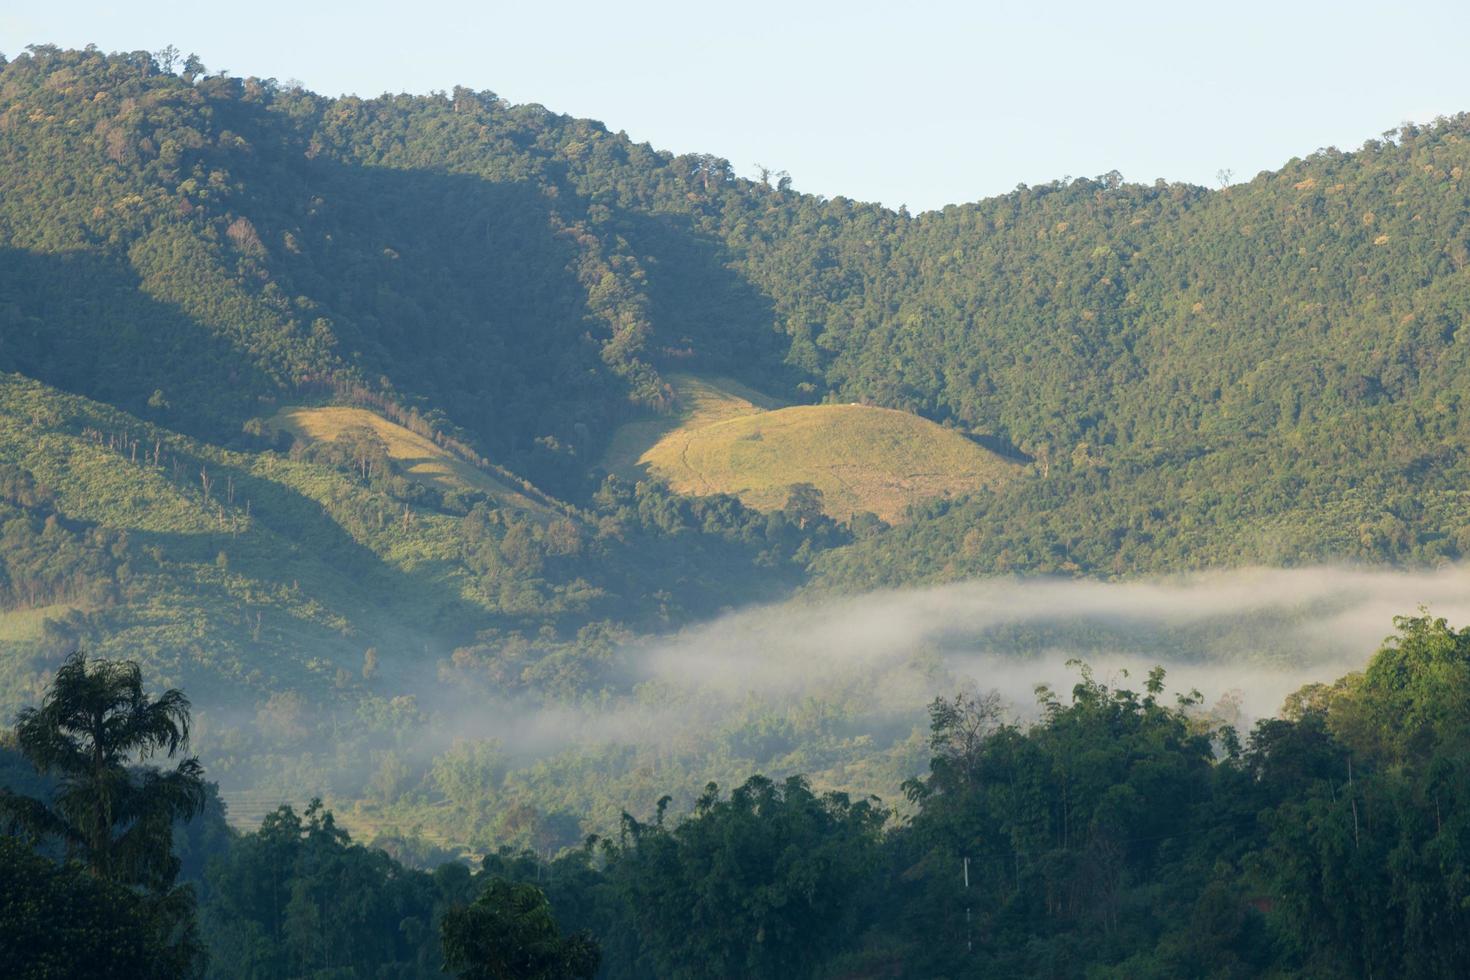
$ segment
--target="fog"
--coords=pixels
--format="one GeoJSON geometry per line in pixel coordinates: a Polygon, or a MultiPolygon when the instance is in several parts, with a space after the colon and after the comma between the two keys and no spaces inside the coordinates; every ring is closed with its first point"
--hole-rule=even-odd
{"type": "Polygon", "coordinates": [[[1086,661],[1100,680],[1139,689],[1149,667],[1164,666],[1170,691],[1200,690],[1208,703],[1236,691],[1247,720],[1276,713],[1286,695],[1311,681],[1328,681],[1362,667],[1392,629],[1394,616],[1412,614],[1422,605],[1455,623],[1470,621],[1470,568],[1417,573],[1314,568],[1245,570],[1120,583],[1060,580],[996,579],[746,609],[670,636],[629,645],[620,652],[619,684],[627,693],[587,707],[504,705],[451,719],[445,737],[498,738],[514,750],[543,753],[571,743],[665,740],[686,727],[708,733],[753,710],[773,711],[816,700],[863,707],[877,725],[899,719],[922,724],[927,701],[962,688],[999,691],[1022,720],[1032,712],[1037,684],[1047,684],[1064,696],[1079,677],[1073,659],[1086,661]]]}
{"type": "Polygon", "coordinates": [[[1470,569],[1456,568],[1421,574],[1316,568],[1216,572],[1155,581],[1118,583],[1054,580],[985,580],[922,589],[889,591],[818,603],[795,603],[741,612],[692,629],[633,655],[642,675],[672,688],[781,697],[809,692],[907,664],[922,675],[965,681],[1028,701],[1035,683],[1057,684],[1077,675],[1065,662],[1079,656],[1102,672],[1163,664],[1174,680],[1204,690],[1240,689],[1259,713],[1272,712],[1286,693],[1309,680],[1328,680],[1362,665],[1392,630],[1394,616],[1412,614],[1422,605],[1456,623],[1470,619],[1470,569]]]}
{"type": "MultiPolygon", "coordinates": [[[[1393,629],[1394,616],[1414,614],[1421,606],[1457,625],[1470,622],[1470,567],[1415,573],[1328,568],[1242,570],[1119,583],[1045,579],[994,579],[748,608],[673,634],[627,642],[603,671],[600,691],[572,704],[522,696],[498,698],[429,679],[412,691],[421,719],[412,738],[397,737],[390,751],[421,778],[445,751],[490,751],[505,793],[534,766],[544,792],[549,779],[569,801],[630,779],[628,794],[647,793],[634,774],[651,772],[684,794],[708,778],[737,779],[754,772],[810,772],[819,784],[879,792],[891,800],[902,777],[922,771],[928,702],[967,689],[999,692],[1017,723],[1037,717],[1036,686],[1045,683],[1064,701],[1079,678],[1079,659],[1104,683],[1141,691],[1150,667],[1163,666],[1170,693],[1201,692],[1199,708],[1244,730],[1259,718],[1277,713],[1286,695],[1312,681],[1330,681],[1362,667],[1393,629]]],[[[339,753],[331,764],[333,791],[350,798],[363,789],[386,750],[365,745],[366,752],[339,753]]]]}

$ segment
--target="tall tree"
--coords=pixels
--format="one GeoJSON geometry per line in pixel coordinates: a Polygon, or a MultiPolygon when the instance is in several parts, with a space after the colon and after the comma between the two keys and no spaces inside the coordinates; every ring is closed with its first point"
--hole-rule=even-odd
{"type": "Polygon", "coordinates": [[[16,837],[0,837],[0,959],[0,975],[13,980],[49,980],[68,977],[87,977],[96,980],[176,980],[198,974],[198,947],[168,942],[168,930],[158,928],[157,903],[147,901],[131,888],[92,876],[75,864],[58,864],[29,849],[16,837]]]}
{"type": "Polygon", "coordinates": [[[189,977],[201,974],[208,958],[197,932],[192,889],[173,885],[181,864],[172,851],[174,824],[200,814],[208,800],[199,760],[186,756],[169,772],[141,763],[160,752],[171,758],[188,746],[190,701],[174,688],[155,699],[144,693],[138,663],[87,658],[80,650],[67,657],[38,707],[21,710],[14,731],[14,744],[39,772],[55,780],[49,801],[0,788],[0,814],[11,834],[22,833],[34,844],[59,840],[69,860],[48,874],[12,845],[6,879],[31,889],[3,917],[4,945],[15,959],[2,972],[23,976],[94,975],[189,977]],[[107,940],[98,956],[110,966],[101,971],[79,966],[91,955],[62,928],[27,928],[27,920],[52,918],[48,909],[66,909],[66,917],[101,910],[97,928],[118,931],[127,942],[107,940]],[[134,972],[127,964],[139,955],[149,968],[134,972]],[[72,964],[55,973],[52,963],[72,964]]]}
{"type": "Polygon", "coordinates": [[[51,802],[0,789],[0,810],[13,826],[35,839],[60,839],[69,857],[79,858],[94,876],[164,892],[172,885],[179,866],[170,849],[174,822],[194,817],[207,802],[202,768],[196,757],[184,757],[169,772],[140,763],[160,752],[170,759],[188,746],[190,701],[174,688],[154,699],[143,692],[138,663],[89,658],[79,650],[65,660],[39,707],[21,711],[14,731],[18,748],[39,771],[58,778],[51,802]]]}

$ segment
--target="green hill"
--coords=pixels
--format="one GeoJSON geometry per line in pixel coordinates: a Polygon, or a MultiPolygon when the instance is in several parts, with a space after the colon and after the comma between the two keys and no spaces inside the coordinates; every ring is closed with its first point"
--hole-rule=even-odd
{"type": "Polygon", "coordinates": [[[479,92],[330,99],[262,79],[166,73],[145,56],[37,48],[1,66],[0,366],[222,445],[286,405],[330,403],[375,411],[477,466],[488,461],[573,504],[590,502],[605,459],[618,471],[620,426],[649,418],[678,424],[677,375],[730,378],[788,404],[855,402],[911,412],[1038,463],[1038,475],[940,506],[950,554],[925,557],[923,520],[825,564],[833,587],[1014,570],[1108,575],[1222,564],[1330,559],[1432,563],[1460,554],[1464,517],[1418,501],[1465,485],[1462,393],[1470,379],[1462,326],[1470,312],[1470,116],[1406,127],[1349,152],[1328,148],[1221,191],[1164,182],[1131,185],[1116,174],[1048,183],[918,216],[738,178],[720,157],[663,153],[603,127],[479,92]],[[1301,500],[1354,511],[1355,534],[1310,518],[1301,500]],[[1362,509],[1343,495],[1373,486],[1362,509]]]}
{"type": "MultiPolygon", "coordinates": [[[[386,456],[365,469],[338,439],[297,440],[289,451],[224,449],[17,375],[3,375],[0,386],[0,713],[8,714],[35,697],[60,659],[72,648],[140,660],[158,683],[186,687],[201,712],[200,745],[216,778],[232,789],[263,784],[292,792],[292,772],[354,796],[400,724],[420,724],[414,697],[442,700],[438,671],[467,672],[451,685],[467,698],[528,689],[570,698],[601,680],[584,655],[595,642],[714,614],[737,596],[772,599],[797,583],[790,556],[832,528],[778,525],[743,509],[693,510],[657,490],[609,490],[594,509],[543,506],[492,482],[493,494],[462,485],[435,491],[414,471],[421,457],[386,456]],[[321,782],[338,766],[352,775],[321,782]]],[[[455,470],[441,453],[433,462],[479,481],[479,470],[455,470]]],[[[383,424],[399,448],[419,443],[383,424]]]]}

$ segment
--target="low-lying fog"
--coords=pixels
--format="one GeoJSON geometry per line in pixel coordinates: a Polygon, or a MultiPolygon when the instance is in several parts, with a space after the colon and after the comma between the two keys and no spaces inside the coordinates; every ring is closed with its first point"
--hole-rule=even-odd
{"type": "MultiPolygon", "coordinates": [[[[1244,570],[1121,583],[1056,580],[987,580],[818,601],[804,600],[739,611],[672,635],[628,643],[605,672],[606,692],[573,705],[520,698],[498,701],[433,682],[414,692],[421,720],[412,738],[398,738],[391,751],[419,780],[444,752],[491,754],[504,788],[536,765],[536,781],[554,780],[567,801],[583,798],[588,778],[608,786],[639,771],[703,786],[705,772],[726,782],[754,773],[810,772],[818,783],[892,795],[899,781],[925,767],[926,705],[935,697],[966,689],[1000,692],[1017,721],[1035,716],[1035,686],[1046,683],[1064,699],[1079,676],[1072,659],[1084,660],[1102,682],[1141,690],[1149,667],[1162,665],[1170,692],[1200,691],[1202,707],[1245,731],[1257,718],[1276,713],[1286,695],[1311,681],[1329,681],[1363,666],[1394,628],[1393,618],[1425,608],[1457,625],[1470,622],[1470,566],[1418,573],[1340,569],[1244,570]]],[[[369,749],[366,755],[329,762],[334,794],[353,798],[362,790],[385,750],[369,749]]],[[[637,782],[630,795],[649,792],[637,782]]]]}
{"type": "Polygon", "coordinates": [[[1457,624],[1470,620],[1470,568],[1417,573],[1314,568],[1293,570],[1245,570],[1122,583],[1057,580],[987,580],[745,610],[623,651],[624,672],[634,693],[585,710],[481,711],[456,719],[450,730],[460,737],[495,737],[535,754],[573,741],[663,739],[686,725],[705,731],[720,727],[729,711],[745,715],[755,704],[773,708],[814,699],[864,703],[876,717],[922,720],[928,700],[964,687],[999,691],[1023,718],[1035,703],[1034,688],[1044,682],[1064,695],[1079,676],[1068,660],[1083,659],[1100,679],[1139,689],[1150,666],[1165,666],[1171,691],[1200,690],[1207,706],[1226,693],[1237,695],[1247,720],[1275,713],[1286,695],[1310,681],[1328,681],[1362,667],[1392,629],[1394,616],[1414,614],[1421,605],[1457,624]]]}

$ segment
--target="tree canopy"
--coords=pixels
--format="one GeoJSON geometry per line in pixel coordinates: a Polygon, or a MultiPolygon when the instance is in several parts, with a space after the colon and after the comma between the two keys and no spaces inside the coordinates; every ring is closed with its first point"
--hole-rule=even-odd
{"type": "Polygon", "coordinates": [[[90,659],[78,650],[58,670],[39,707],[22,709],[14,730],[14,746],[50,784],[50,801],[0,788],[0,812],[11,835],[20,832],[34,847],[60,843],[66,862],[58,868],[20,848],[16,839],[7,838],[5,858],[15,882],[10,906],[0,912],[0,923],[22,955],[20,976],[100,971],[100,975],[192,976],[202,971],[207,954],[196,933],[193,892],[188,885],[174,885],[182,862],[173,854],[175,827],[203,811],[208,795],[198,760],[189,756],[167,771],[139,763],[158,752],[170,758],[188,745],[189,700],[174,688],[154,698],[144,692],[138,663],[90,659]],[[73,903],[80,919],[56,932],[45,924],[68,918],[73,903]],[[75,950],[67,945],[71,931],[79,933],[75,950]]]}

